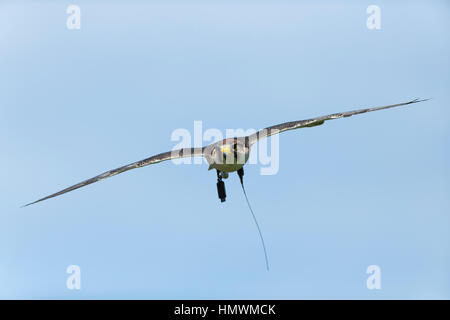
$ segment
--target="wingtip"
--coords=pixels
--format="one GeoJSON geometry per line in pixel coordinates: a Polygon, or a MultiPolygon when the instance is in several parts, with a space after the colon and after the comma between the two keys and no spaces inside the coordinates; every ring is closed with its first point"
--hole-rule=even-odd
{"type": "Polygon", "coordinates": [[[33,203],[30,203],[20,206],[20,208],[23,208],[31,205],[35,202],[31,202],[33,203]]]}
{"type": "Polygon", "coordinates": [[[43,200],[44,199],[40,199],[40,200],[35,201],[21,206],[20,208],[28,207],[29,206],[37,203],[43,200]]]}
{"type": "Polygon", "coordinates": [[[433,98],[420,99],[422,98],[417,98],[413,100],[408,103],[416,103],[428,101],[432,99],[433,98]]]}

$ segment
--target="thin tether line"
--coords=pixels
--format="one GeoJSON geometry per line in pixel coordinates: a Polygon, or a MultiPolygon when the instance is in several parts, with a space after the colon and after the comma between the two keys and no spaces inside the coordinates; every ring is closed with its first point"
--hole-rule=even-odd
{"type": "Polygon", "coordinates": [[[263,236],[256,217],[249,202],[244,186],[242,181],[241,180],[241,184],[246,200],[246,201],[250,210],[254,221],[258,230],[261,241],[263,247],[265,258],[265,260],[267,271],[269,271],[269,264],[268,257],[264,240],[263,236]]]}

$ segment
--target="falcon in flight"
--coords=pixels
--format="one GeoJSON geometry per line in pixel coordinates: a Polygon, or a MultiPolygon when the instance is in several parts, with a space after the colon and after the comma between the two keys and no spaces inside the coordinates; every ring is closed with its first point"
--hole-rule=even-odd
{"type": "Polygon", "coordinates": [[[342,118],[364,113],[408,105],[421,102],[428,100],[416,99],[408,102],[378,107],[368,108],[332,114],[304,120],[287,122],[280,124],[268,127],[248,136],[231,138],[216,142],[202,148],[185,148],[161,153],[145,159],[108,171],[35,201],[25,205],[28,206],[63,194],[129,170],[138,168],[168,160],[185,157],[204,157],[207,161],[209,165],[209,170],[216,169],[218,181],[217,185],[219,197],[223,203],[225,200],[225,188],[222,180],[227,178],[229,172],[237,172],[242,184],[244,172],[243,167],[249,158],[250,150],[253,144],[259,140],[285,131],[322,125],[325,121],[335,119],[342,118]]]}

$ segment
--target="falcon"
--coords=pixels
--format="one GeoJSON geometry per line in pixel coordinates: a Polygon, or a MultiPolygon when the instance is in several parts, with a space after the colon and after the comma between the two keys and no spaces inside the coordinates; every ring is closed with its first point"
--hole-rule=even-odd
{"type": "MultiPolygon", "coordinates": [[[[249,158],[250,150],[253,144],[259,140],[279,133],[291,130],[318,126],[322,125],[325,121],[330,120],[348,117],[359,114],[391,108],[404,106],[429,100],[430,99],[416,99],[411,101],[402,103],[378,107],[361,109],[345,112],[336,113],[304,120],[292,121],[268,127],[248,136],[231,138],[216,142],[202,148],[185,148],[161,153],[142,160],[111,170],[105,172],[35,201],[24,205],[24,207],[58,196],[99,181],[130,170],[173,159],[187,157],[204,157],[207,161],[209,165],[208,170],[215,169],[217,173],[217,177],[219,182],[228,177],[228,173],[237,171],[239,177],[242,180],[244,172],[243,167],[249,158]]],[[[225,201],[224,192],[219,192],[221,201],[225,201]]]]}
{"type": "Polygon", "coordinates": [[[409,105],[429,100],[430,99],[417,99],[407,102],[377,107],[367,108],[344,112],[336,113],[309,119],[287,122],[265,128],[253,134],[243,137],[235,137],[216,142],[201,148],[183,148],[158,154],[142,160],[108,171],[35,201],[24,205],[24,207],[58,196],[99,181],[127,171],[168,160],[186,157],[204,157],[209,165],[208,170],[215,169],[217,174],[217,189],[220,200],[224,202],[226,198],[225,186],[223,180],[227,178],[230,172],[237,172],[249,208],[251,212],[259,233],[264,251],[267,271],[269,266],[266,249],[261,231],[246,194],[243,182],[244,171],[243,167],[248,160],[251,148],[258,140],[283,132],[296,129],[320,126],[326,121],[336,119],[348,117],[369,112],[409,105]]]}

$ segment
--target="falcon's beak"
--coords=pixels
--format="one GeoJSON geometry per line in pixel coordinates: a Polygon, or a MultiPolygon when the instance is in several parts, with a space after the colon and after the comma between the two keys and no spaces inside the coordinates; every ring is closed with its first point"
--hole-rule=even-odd
{"type": "Polygon", "coordinates": [[[221,148],[221,152],[224,153],[228,154],[232,152],[231,151],[229,147],[225,146],[224,146],[222,147],[221,148]]]}

